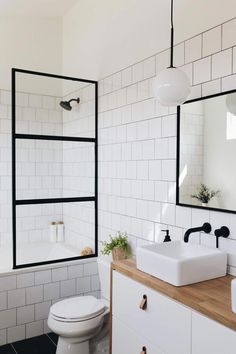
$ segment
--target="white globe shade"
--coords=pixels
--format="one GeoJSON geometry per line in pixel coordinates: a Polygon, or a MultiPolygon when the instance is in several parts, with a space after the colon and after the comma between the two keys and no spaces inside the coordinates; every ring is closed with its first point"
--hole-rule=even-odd
{"type": "Polygon", "coordinates": [[[176,68],[167,68],[159,73],[153,81],[153,94],[156,99],[164,106],[177,106],[185,102],[191,91],[191,86],[190,81],[187,75],[183,71],[176,68]]]}
{"type": "Polygon", "coordinates": [[[233,94],[228,94],[226,97],[226,105],[228,110],[231,114],[236,115],[236,93],[231,93],[233,94]]]}

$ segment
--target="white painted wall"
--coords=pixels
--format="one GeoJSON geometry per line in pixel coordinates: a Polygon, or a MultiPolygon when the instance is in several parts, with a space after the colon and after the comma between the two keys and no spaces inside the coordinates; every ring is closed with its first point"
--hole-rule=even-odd
{"type": "MultiPolygon", "coordinates": [[[[61,18],[34,17],[0,17],[0,46],[1,50],[0,61],[0,88],[8,90],[11,88],[11,67],[17,67],[27,69],[61,74],[62,42],[62,23],[61,18]]],[[[50,82],[43,80],[36,82],[24,82],[23,90],[27,92],[37,93],[47,95],[59,95],[58,89],[59,85],[55,85],[55,81],[50,80],[50,82]]]]}
{"type": "MultiPolygon", "coordinates": [[[[81,0],[67,12],[63,19],[63,69],[64,73],[76,76],[100,79],[125,67],[163,50],[169,46],[169,11],[170,1],[164,0],[81,0]]],[[[235,0],[227,0],[227,6],[222,6],[222,0],[175,0],[175,17],[176,43],[184,40],[232,18],[236,15],[236,7],[235,0]]]]}

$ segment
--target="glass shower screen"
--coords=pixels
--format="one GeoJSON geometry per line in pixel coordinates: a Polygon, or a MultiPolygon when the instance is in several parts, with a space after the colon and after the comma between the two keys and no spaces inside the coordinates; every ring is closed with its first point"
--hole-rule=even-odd
{"type": "Polygon", "coordinates": [[[88,80],[17,69],[12,69],[12,185],[13,265],[13,269],[92,257],[96,257],[98,252],[97,237],[97,118],[98,113],[97,104],[97,82],[88,80]]]}

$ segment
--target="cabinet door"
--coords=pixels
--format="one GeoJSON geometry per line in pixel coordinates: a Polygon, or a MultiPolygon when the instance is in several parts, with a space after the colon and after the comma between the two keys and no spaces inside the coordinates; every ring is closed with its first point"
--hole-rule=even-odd
{"type": "Polygon", "coordinates": [[[193,312],[192,315],[192,354],[236,354],[236,332],[208,318],[197,313],[193,312]]]}
{"type": "Polygon", "coordinates": [[[150,344],[147,340],[143,339],[140,335],[136,334],[133,330],[116,318],[113,318],[112,325],[112,354],[138,354],[145,353],[145,349],[143,352],[143,346],[146,350],[146,354],[165,354],[164,352],[150,344]]]}
{"type": "Polygon", "coordinates": [[[147,287],[142,284],[131,279],[118,272],[113,271],[113,307],[112,305],[113,316],[116,317],[141,336],[146,338],[157,347],[162,349],[167,354],[190,354],[191,350],[191,310],[171,299],[147,287]],[[140,309],[140,303],[143,299],[143,295],[147,295],[147,306],[144,310],[140,309]]]}

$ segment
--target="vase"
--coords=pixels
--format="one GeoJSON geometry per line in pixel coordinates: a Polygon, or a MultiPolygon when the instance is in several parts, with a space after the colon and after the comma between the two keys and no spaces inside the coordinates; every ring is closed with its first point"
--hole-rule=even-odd
{"type": "Polygon", "coordinates": [[[122,249],[124,248],[118,247],[114,247],[112,250],[112,256],[114,261],[117,261],[125,259],[127,254],[126,255],[126,250],[122,249]]]}
{"type": "Polygon", "coordinates": [[[207,207],[208,205],[208,203],[202,203],[200,204],[204,207],[207,207]]]}

